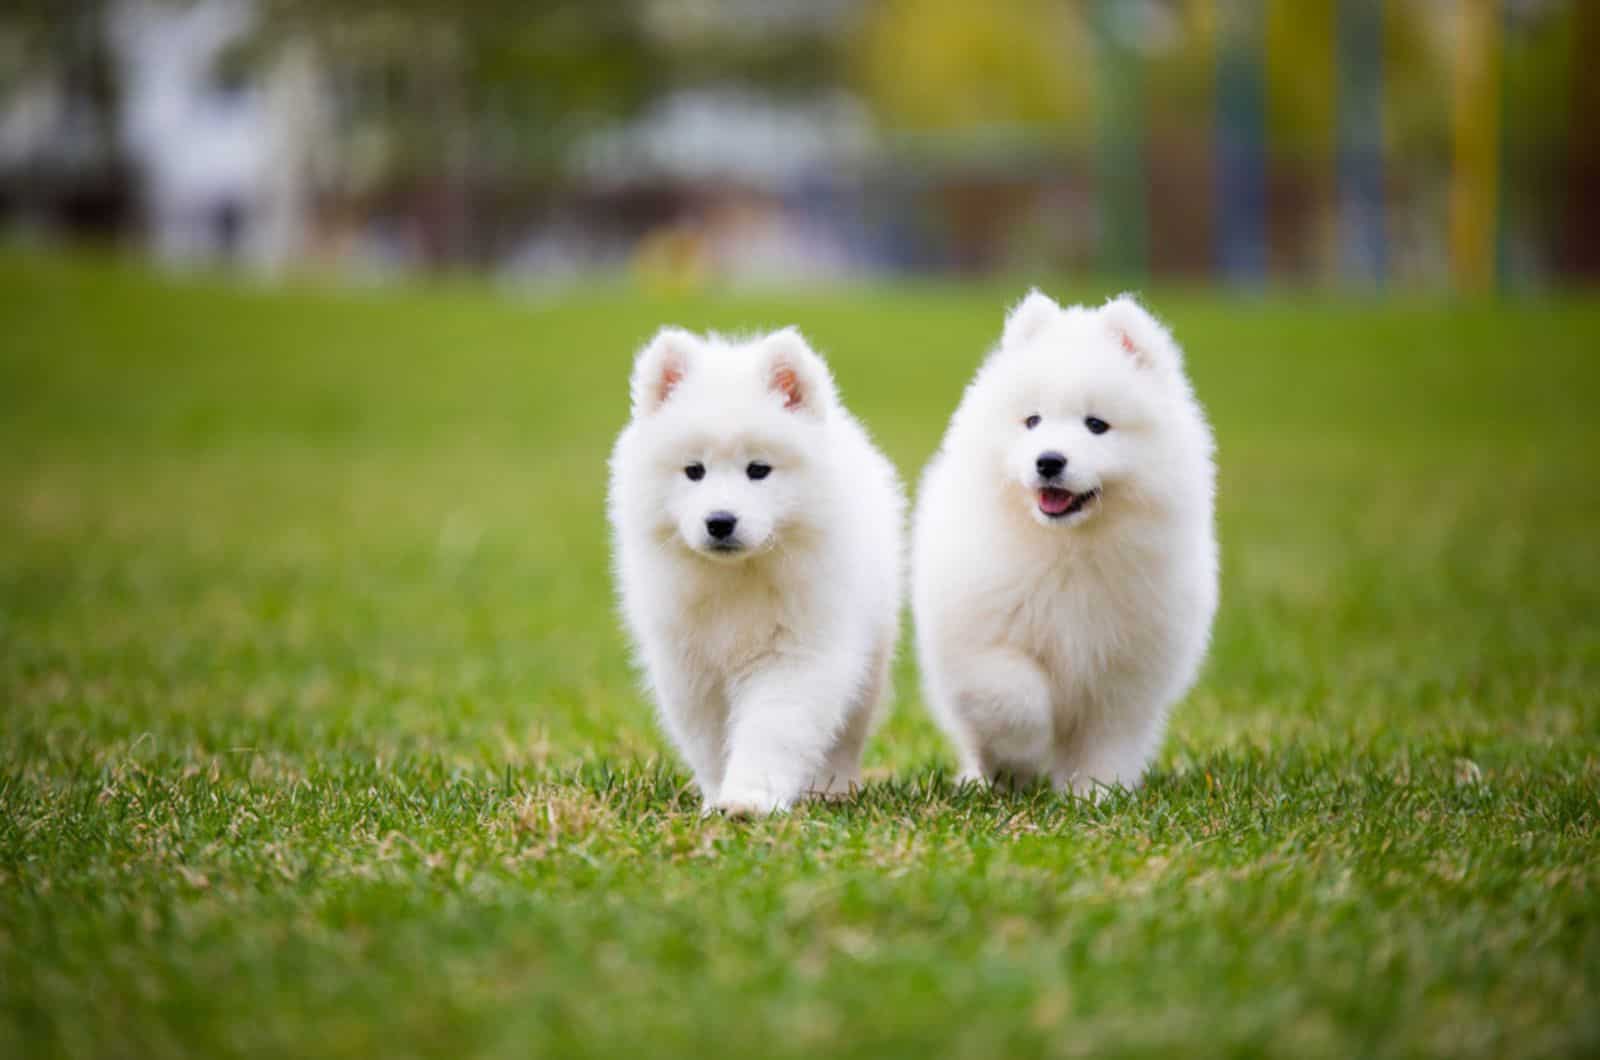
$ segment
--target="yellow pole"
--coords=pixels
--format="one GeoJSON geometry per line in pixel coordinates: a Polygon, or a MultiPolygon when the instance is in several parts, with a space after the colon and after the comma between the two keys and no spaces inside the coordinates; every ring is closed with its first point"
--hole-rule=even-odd
{"type": "Polygon", "coordinates": [[[1332,274],[1337,263],[1337,246],[1334,168],[1337,120],[1337,79],[1338,3],[1334,0],[1267,0],[1265,19],[1266,122],[1269,164],[1296,186],[1295,199],[1303,192],[1305,208],[1300,218],[1274,217],[1295,245],[1289,248],[1294,266],[1321,280],[1332,274]]]}
{"type": "Polygon", "coordinates": [[[1450,194],[1450,255],[1453,280],[1459,289],[1470,291],[1488,290],[1493,280],[1500,165],[1499,153],[1501,20],[1498,0],[1460,0],[1453,84],[1454,155],[1450,194]]]}

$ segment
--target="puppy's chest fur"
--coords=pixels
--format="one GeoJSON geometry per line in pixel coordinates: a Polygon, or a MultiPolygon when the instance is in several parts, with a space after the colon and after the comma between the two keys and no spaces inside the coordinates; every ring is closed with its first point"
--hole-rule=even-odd
{"type": "Polygon", "coordinates": [[[1016,607],[1009,619],[1008,640],[1034,657],[1048,673],[1058,694],[1069,698],[1093,697],[1109,684],[1136,678],[1148,670],[1164,667],[1179,631],[1178,597],[1183,591],[1181,574],[1169,558],[1144,549],[1107,548],[1076,552],[1047,567],[1016,587],[1016,607]]]}
{"type": "Polygon", "coordinates": [[[684,657],[696,660],[697,667],[718,683],[736,681],[794,645],[792,630],[816,624],[805,616],[810,607],[809,594],[797,591],[765,571],[731,568],[702,572],[686,586],[680,605],[664,633],[682,646],[684,657]]]}

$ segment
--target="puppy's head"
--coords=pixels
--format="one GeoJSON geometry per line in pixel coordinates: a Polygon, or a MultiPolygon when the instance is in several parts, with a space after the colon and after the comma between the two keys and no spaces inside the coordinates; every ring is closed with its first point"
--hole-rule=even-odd
{"type": "Polygon", "coordinates": [[[660,332],[637,356],[631,387],[636,441],[632,458],[644,466],[620,486],[643,493],[641,509],[663,537],[709,559],[735,563],[778,547],[787,535],[803,531],[817,514],[812,503],[818,462],[824,459],[818,439],[836,404],[835,389],[826,366],[796,329],[785,329],[751,341],[735,342],[669,328],[660,332]]]}
{"type": "Polygon", "coordinates": [[[1131,508],[1193,489],[1209,489],[1209,440],[1183,375],[1181,353],[1167,331],[1128,295],[1095,309],[1062,307],[1035,290],[1009,315],[1000,346],[973,384],[967,429],[981,435],[974,443],[994,460],[1016,503],[1043,527],[1074,527],[1120,507],[1131,508]],[[1184,448],[1193,448],[1199,460],[1185,459],[1184,448]]]}

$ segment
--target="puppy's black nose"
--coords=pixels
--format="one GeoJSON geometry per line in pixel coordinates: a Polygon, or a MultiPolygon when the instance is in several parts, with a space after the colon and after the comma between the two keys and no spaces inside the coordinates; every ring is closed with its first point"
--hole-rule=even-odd
{"type": "Polygon", "coordinates": [[[724,511],[716,511],[706,517],[706,528],[712,538],[718,540],[724,540],[731,536],[737,524],[737,518],[734,514],[724,511]]]}
{"type": "Polygon", "coordinates": [[[1047,451],[1039,455],[1036,461],[1036,468],[1040,476],[1047,479],[1056,477],[1064,470],[1068,462],[1065,456],[1056,451],[1047,451]]]}

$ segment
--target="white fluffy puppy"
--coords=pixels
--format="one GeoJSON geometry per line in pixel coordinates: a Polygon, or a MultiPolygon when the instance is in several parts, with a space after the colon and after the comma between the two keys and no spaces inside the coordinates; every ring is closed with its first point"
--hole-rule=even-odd
{"type": "Polygon", "coordinates": [[[1169,708],[1190,688],[1205,654],[1218,597],[1212,436],[1183,370],[1181,352],[1167,331],[1129,296],[1097,308],[1063,308],[1035,290],[1008,317],[1002,339],[972,381],[924,478],[914,523],[913,606],[926,700],[959,749],[967,777],[1024,782],[1046,777],[1060,790],[1092,795],[1108,785],[1136,786],[1159,746],[1169,708]]]}
{"type": "Polygon", "coordinates": [[[661,331],[638,355],[631,380],[632,416],[612,455],[609,506],[622,611],[667,731],[684,757],[707,804],[737,814],[784,810],[805,793],[843,792],[859,781],[859,758],[888,683],[902,597],[903,492],[892,466],[840,402],[827,366],[794,328],[742,343],[668,328],[661,331]]]}

